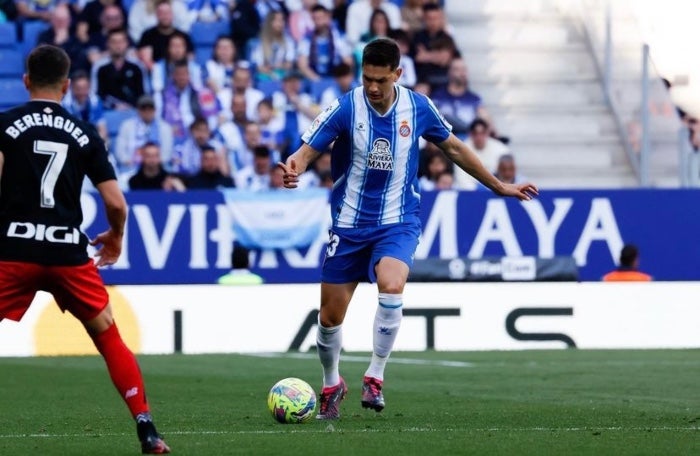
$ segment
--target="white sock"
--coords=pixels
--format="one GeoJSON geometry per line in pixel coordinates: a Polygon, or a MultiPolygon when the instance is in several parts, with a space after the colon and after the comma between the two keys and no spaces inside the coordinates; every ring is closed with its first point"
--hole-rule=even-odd
{"type": "Polygon", "coordinates": [[[400,325],[402,317],[402,294],[397,294],[379,293],[379,302],[375,316],[373,328],[374,332],[373,337],[373,353],[371,362],[365,374],[367,376],[383,380],[385,366],[393,347],[400,325]]]}
{"type": "Polygon", "coordinates": [[[319,358],[323,368],[323,383],[324,387],[331,387],[340,384],[339,365],[339,360],[342,344],[342,326],[326,327],[322,326],[319,319],[317,333],[317,349],[319,358]]]}

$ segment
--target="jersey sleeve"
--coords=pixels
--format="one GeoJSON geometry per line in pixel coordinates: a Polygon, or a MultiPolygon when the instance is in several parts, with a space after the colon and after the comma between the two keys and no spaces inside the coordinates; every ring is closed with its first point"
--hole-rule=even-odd
{"type": "Polygon", "coordinates": [[[86,161],[86,174],[94,186],[111,179],[116,179],[115,170],[109,160],[109,155],[106,145],[99,135],[93,130],[90,140],[92,146],[86,161]]]}
{"type": "Polygon", "coordinates": [[[431,142],[437,144],[446,140],[450,135],[452,131],[452,126],[438,110],[432,101],[427,97],[421,96],[422,109],[419,109],[419,116],[418,125],[423,125],[423,132],[420,136],[431,142]]]}
{"type": "Polygon", "coordinates": [[[325,151],[330,145],[341,133],[348,117],[340,102],[341,99],[336,99],[322,112],[317,116],[307,130],[302,136],[302,141],[306,143],[317,151],[325,151]]]}

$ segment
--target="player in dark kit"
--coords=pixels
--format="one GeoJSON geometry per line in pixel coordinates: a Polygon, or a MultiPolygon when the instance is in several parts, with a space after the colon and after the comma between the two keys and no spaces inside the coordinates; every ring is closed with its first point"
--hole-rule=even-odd
{"type": "Polygon", "coordinates": [[[126,202],[118,185],[103,142],[92,126],[79,120],[61,107],[60,103],[69,86],[68,74],[70,61],[66,53],[58,47],[44,45],[36,48],[29,54],[24,82],[31,96],[28,103],[0,114],[0,319],[21,320],[38,290],[51,292],[62,311],[67,310],[81,321],[106,363],[112,380],[136,421],[137,433],[144,454],[161,454],[171,452],[154,427],[145,393],[143,380],[136,358],[123,342],[113,318],[108,296],[96,266],[114,264],[120,255],[126,214],[126,202]],[[87,175],[102,196],[110,228],[89,243],[101,246],[96,254],[97,264],[87,256],[87,237],[79,228],[82,221],[80,195],[83,179],[87,175]]]}

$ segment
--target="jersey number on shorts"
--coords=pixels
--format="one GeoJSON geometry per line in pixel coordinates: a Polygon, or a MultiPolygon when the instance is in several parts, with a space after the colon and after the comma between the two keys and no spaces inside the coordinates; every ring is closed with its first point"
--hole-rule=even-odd
{"type": "Polygon", "coordinates": [[[327,244],[327,249],[326,253],[328,257],[331,257],[335,255],[337,247],[339,243],[339,236],[335,234],[332,232],[330,232],[328,246],[327,244]]]}
{"type": "Polygon", "coordinates": [[[55,205],[54,192],[57,181],[67,158],[68,144],[41,140],[34,141],[33,149],[34,153],[49,156],[49,160],[42,176],[41,187],[41,208],[53,208],[55,205]]]}

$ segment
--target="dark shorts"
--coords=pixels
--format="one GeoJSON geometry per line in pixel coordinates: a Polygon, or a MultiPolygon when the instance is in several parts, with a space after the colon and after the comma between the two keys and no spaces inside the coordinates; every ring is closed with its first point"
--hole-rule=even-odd
{"type": "Polygon", "coordinates": [[[330,236],[323,265],[321,278],[323,282],[336,284],[365,281],[376,282],[375,265],[384,257],[390,257],[402,261],[411,267],[421,231],[419,223],[399,223],[371,228],[333,228],[330,232],[330,236]]]}
{"type": "Polygon", "coordinates": [[[102,312],[109,302],[109,298],[101,277],[93,261],[89,260],[86,264],[75,266],[47,266],[31,263],[8,261],[0,261],[0,320],[5,318],[16,321],[20,321],[30,305],[37,291],[45,291],[51,293],[62,311],[68,311],[82,322],[93,319],[102,312]]]}

